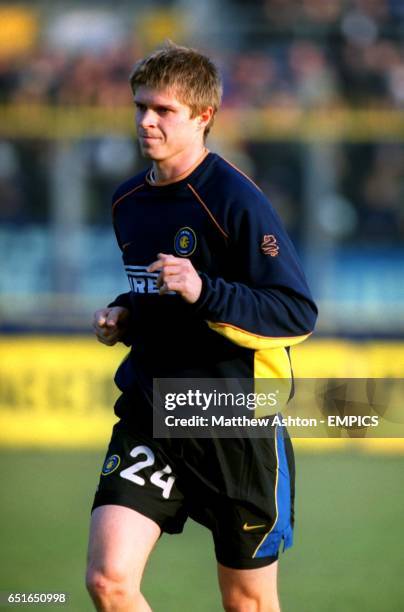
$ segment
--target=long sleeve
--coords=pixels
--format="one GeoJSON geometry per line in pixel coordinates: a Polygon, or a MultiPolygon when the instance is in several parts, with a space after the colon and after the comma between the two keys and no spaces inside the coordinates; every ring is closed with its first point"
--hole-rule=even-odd
{"type": "Polygon", "coordinates": [[[117,296],[112,302],[108,304],[108,307],[112,307],[119,306],[127,308],[129,311],[131,308],[131,297],[130,299],[131,292],[127,292],[117,296]]]}
{"type": "Polygon", "coordinates": [[[272,206],[263,197],[248,207],[240,207],[233,216],[231,224],[232,255],[238,278],[242,278],[243,282],[230,282],[219,277],[213,278],[202,272],[202,292],[194,307],[199,316],[207,320],[210,328],[226,337],[237,344],[254,350],[293,345],[304,340],[313,330],[317,314],[317,309],[312,299],[294,248],[272,206]]]}

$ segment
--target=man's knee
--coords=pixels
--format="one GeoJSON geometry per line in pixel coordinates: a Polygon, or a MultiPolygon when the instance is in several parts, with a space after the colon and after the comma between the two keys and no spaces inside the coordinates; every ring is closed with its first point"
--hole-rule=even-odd
{"type": "Polygon", "coordinates": [[[134,581],[132,582],[125,572],[111,568],[103,571],[89,566],[86,576],[86,585],[89,592],[94,601],[101,603],[114,601],[115,603],[122,602],[122,607],[125,602],[135,599],[140,592],[137,587],[134,581]]]}
{"type": "Polygon", "coordinates": [[[223,598],[223,607],[226,612],[259,612],[260,608],[258,607],[258,603],[254,599],[243,597],[232,596],[223,598]]]}
{"type": "Polygon", "coordinates": [[[235,588],[223,594],[223,607],[226,612],[280,612],[278,597],[274,596],[270,597],[266,594],[252,591],[247,591],[237,588],[235,588]]]}

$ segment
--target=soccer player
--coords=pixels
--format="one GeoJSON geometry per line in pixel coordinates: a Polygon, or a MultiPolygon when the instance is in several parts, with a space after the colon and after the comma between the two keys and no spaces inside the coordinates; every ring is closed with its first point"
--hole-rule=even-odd
{"type": "Polygon", "coordinates": [[[87,586],[98,611],[150,611],[140,589],[145,564],[161,533],[180,533],[188,516],[211,530],[218,564],[218,575],[224,610],[278,612],[277,563],[280,546],[290,547],[293,533],[294,463],[291,441],[282,427],[276,427],[273,435],[260,439],[154,439],[152,433],[152,378],[291,378],[290,346],[307,338],[313,329],[317,313],[295,252],[276,213],[260,189],[248,177],[218,155],[207,150],[205,142],[221,100],[221,84],[218,71],[210,59],[194,50],[169,44],[137,63],[130,79],[136,110],[137,135],[143,155],[152,161],[148,169],[119,186],[113,197],[114,228],[132,290],[95,313],[94,328],[98,340],[110,347],[120,341],[132,346],[128,358],[120,365],[115,380],[122,393],[114,408],[119,420],[114,427],[93,506],[90,534],[87,586]]]}

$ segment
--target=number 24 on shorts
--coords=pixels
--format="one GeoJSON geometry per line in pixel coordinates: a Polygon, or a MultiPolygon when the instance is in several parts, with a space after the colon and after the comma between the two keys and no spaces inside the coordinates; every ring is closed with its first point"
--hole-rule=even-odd
{"type": "MultiPolygon", "coordinates": [[[[135,458],[142,454],[147,457],[137,462],[120,472],[120,476],[131,481],[137,485],[144,486],[146,482],[144,478],[138,475],[139,472],[145,468],[153,465],[155,461],[155,456],[152,450],[148,446],[135,446],[130,452],[130,456],[135,458]]],[[[167,464],[162,470],[158,470],[152,473],[150,477],[150,482],[157,487],[162,488],[162,496],[164,499],[168,499],[173,485],[175,481],[175,477],[171,475],[164,479],[164,476],[172,473],[172,468],[167,464]]]]}

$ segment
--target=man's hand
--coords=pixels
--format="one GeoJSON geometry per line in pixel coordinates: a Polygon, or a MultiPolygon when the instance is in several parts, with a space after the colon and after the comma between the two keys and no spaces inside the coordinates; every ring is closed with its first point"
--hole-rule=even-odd
{"type": "Polygon", "coordinates": [[[158,253],[158,259],[147,268],[147,272],[153,272],[160,271],[157,281],[157,285],[160,295],[164,295],[169,291],[174,291],[180,295],[183,299],[189,303],[195,303],[199,297],[202,289],[202,281],[189,259],[176,257],[168,254],[158,253]]]}
{"type": "Polygon", "coordinates": [[[116,306],[97,310],[94,315],[93,328],[98,340],[102,343],[111,346],[115,345],[123,337],[127,330],[129,322],[129,317],[130,313],[128,309],[120,306],[116,306]]]}

